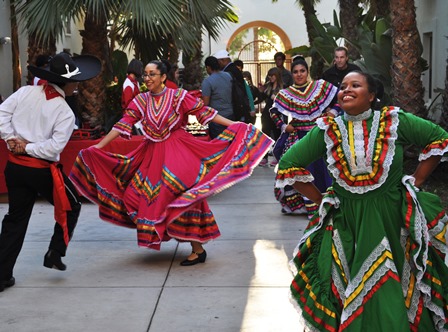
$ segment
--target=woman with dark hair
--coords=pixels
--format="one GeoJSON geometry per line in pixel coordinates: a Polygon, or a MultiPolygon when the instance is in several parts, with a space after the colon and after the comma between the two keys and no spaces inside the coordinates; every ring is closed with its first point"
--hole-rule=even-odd
{"type": "MultiPolygon", "coordinates": [[[[315,121],[320,117],[328,115],[333,116],[338,115],[338,108],[336,104],[336,100],[337,88],[331,84],[323,80],[309,81],[308,63],[302,58],[298,58],[291,66],[294,84],[280,91],[275,100],[273,106],[270,110],[270,114],[279,131],[282,131],[282,138],[278,143],[282,142],[282,144],[276,144],[275,153],[277,159],[294,144],[305,136],[315,125],[315,121]],[[285,123],[284,119],[291,119],[289,123],[285,123]],[[276,151],[279,145],[279,152],[276,151]]],[[[282,188],[274,188],[275,195],[282,207],[282,213],[289,214],[291,213],[296,214],[307,213],[310,219],[317,210],[317,206],[306,197],[304,197],[290,186],[282,188]]],[[[316,185],[323,193],[331,183],[331,180],[325,167],[323,160],[318,160],[307,168],[314,176],[316,185]]]]}
{"type": "Polygon", "coordinates": [[[140,85],[138,80],[141,77],[143,69],[143,64],[140,60],[132,59],[128,65],[127,72],[127,76],[123,84],[122,91],[122,97],[121,102],[122,110],[124,111],[130,102],[134,97],[140,93],[140,85]]]}
{"type": "MultiPolygon", "coordinates": [[[[271,137],[272,139],[277,140],[280,135],[280,130],[276,126],[271,117],[269,111],[273,104],[275,98],[277,94],[283,87],[283,83],[281,74],[278,68],[274,67],[274,68],[269,69],[267,76],[268,81],[262,87],[261,85],[259,89],[261,97],[265,102],[265,105],[262,112],[261,117],[261,125],[263,133],[271,137]]],[[[268,165],[268,155],[266,155],[260,163],[260,166],[264,166],[268,165]]]]}
{"type": "Polygon", "coordinates": [[[178,84],[176,83],[178,78],[176,78],[176,70],[178,73],[178,66],[175,64],[171,64],[168,60],[164,59],[160,60],[164,63],[167,68],[167,77],[164,83],[167,88],[176,89],[178,88],[178,84]]]}
{"type": "Polygon", "coordinates": [[[251,125],[236,123],[217,114],[216,110],[204,105],[203,101],[192,96],[182,89],[168,89],[164,84],[168,70],[162,61],[151,61],[145,68],[143,76],[148,92],[139,94],[129,105],[123,118],[115,124],[112,130],[96,145],[80,152],[70,175],[73,181],[85,197],[98,204],[101,218],[121,226],[137,228],[138,245],[159,250],[162,242],[173,238],[179,241],[190,241],[193,253],[180,264],[186,266],[205,262],[206,254],[202,244],[219,237],[220,233],[212,212],[208,206],[206,198],[248,177],[271,145],[271,140],[251,125]],[[105,152],[100,150],[119,136],[130,138],[132,125],[141,120],[144,138],[141,145],[134,151],[125,156],[105,152]],[[189,115],[194,115],[203,126],[211,121],[229,127],[213,141],[201,141],[185,130],[189,115]]]}
{"type": "Polygon", "coordinates": [[[377,89],[373,78],[366,73],[352,72],[344,77],[338,95],[338,101],[344,113],[336,118],[324,117],[317,120],[317,125],[303,138],[288,150],[280,160],[276,181],[277,186],[293,185],[295,189],[319,205],[319,214],[310,223],[295,251],[291,265],[295,277],[290,288],[292,301],[304,317],[306,331],[446,331],[448,327],[448,269],[444,261],[447,250],[445,236],[448,219],[437,196],[418,190],[442,158],[446,160],[448,149],[448,133],[439,126],[392,106],[375,111],[377,89]],[[305,167],[319,158],[326,159],[326,166],[334,181],[333,186],[323,193],[312,183],[313,175],[305,167]],[[411,144],[421,147],[420,162],[412,176],[403,174],[403,158],[405,146],[411,144]]]}

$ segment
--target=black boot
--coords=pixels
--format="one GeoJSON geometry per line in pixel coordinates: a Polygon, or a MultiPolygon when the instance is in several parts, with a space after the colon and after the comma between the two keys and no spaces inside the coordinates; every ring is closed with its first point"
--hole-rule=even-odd
{"type": "Polygon", "coordinates": [[[46,267],[52,269],[50,268],[56,269],[61,271],[65,271],[66,269],[66,265],[62,262],[60,253],[54,250],[50,249],[49,249],[45,255],[43,265],[46,267]]]}
{"type": "Polygon", "coordinates": [[[15,284],[15,279],[16,278],[12,277],[8,280],[5,280],[0,282],[0,292],[3,292],[5,288],[14,286],[15,284]]]}

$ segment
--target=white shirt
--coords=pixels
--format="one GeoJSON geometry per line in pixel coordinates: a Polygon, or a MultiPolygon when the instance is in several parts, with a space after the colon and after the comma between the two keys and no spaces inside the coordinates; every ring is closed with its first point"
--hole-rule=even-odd
{"type": "Polygon", "coordinates": [[[4,101],[0,106],[0,136],[5,141],[12,138],[19,138],[31,142],[26,145],[26,153],[33,157],[53,161],[59,161],[60,154],[66,145],[72,134],[75,123],[75,117],[73,112],[65,100],[65,95],[62,89],[52,84],[51,85],[62,95],[48,100],[47,101],[43,86],[24,86],[18,90],[4,101]]]}

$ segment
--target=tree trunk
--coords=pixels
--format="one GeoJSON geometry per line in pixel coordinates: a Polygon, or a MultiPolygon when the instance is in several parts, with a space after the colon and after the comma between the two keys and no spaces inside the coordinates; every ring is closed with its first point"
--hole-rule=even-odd
{"type": "Polygon", "coordinates": [[[100,74],[94,78],[79,84],[79,96],[78,101],[83,122],[88,122],[91,128],[97,128],[105,126],[106,112],[113,110],[106,110],[104,106],[106,103],[106,79],[111,78],[112,72],[111,67],[109,45],[107,34],[107,18],[103,16],[98,16],[94,17],[88,12],[85,17],[84,30],[79,31],[83,38],[82,47],[82,55],[92,55],[98,57],[102,62],[102,69],[100,74]]]}
{"type": "Polygon", "coordinates": [[[18,27],[16,18],[15,7],[11,0],[10,2],[11,32],[11,39],[12,61],[13,87],[14,92],[20,88],[21,84],[21,75],[22,75],[20,63],[19,39],[18,34],[18,27]]]}
{"type": "Polygon", "coordinates": [[[445,79],[445,90],[442,96],[442,106],[443,104],[442,111],[442,126],[446,129],[444,130],[448,130],[448,57],[446,62],[445,79]]]}
{"type": "Polygon", "coordinates": [[[379,17],[385,18],[389,18],[390,14],[390,0],[374,0],[376,1],[371,1],[371,9],[379,19],[379,17]]]}
{"type": "MultiPolygon", "coordinates": [[[[56,42],[53,37],[49,45],[45,46],[38,42],[34,34],[29,32],[28,39],[28,50],[27,48],[28,56],[28,64],[35,65],[37,57],[40,55],[47,55],[54,56],[56,52],[56,42]]],[[[34,76],[28,71],[27,80],[27,84],[32,85],[34,76]]]]}
{"type": "MultiPolygon", "coordinates": [[[[191,53],[183,52],[183,59],[184,69],[182,73],[182,87],[187,90],[200,90],[202,81],[203,80],[202,59],[203,54],[202,53],[200,44],[198,44],[195,50],[191,53]]],[[[200,41],[201,35],[201,30],[196,27],[196,33],[200,41]]]]}
{"type": "Polygon", "coordinates": [[[415,8],[413,0],[396,0],[390,2],[391,16],[392,38],[392,64],[391,68],[392,84],[392,97],[395,105],[402,107],[405,110],[422,117],[426,117],[427,113],[424,103],[424,90],[421,78],[422,69],[419,60],[422,53],[422,46],[417,28],[415,8]]]}
{"type": "MultiPolygon", "coordinates": [[[[345,39],[354,42],[358,41],[358,22],[359,0],[339,0],[340,13],[340,17],[342,29],[342,34],[345,39]]],[[[348,55],[350,59],[355,60],[360,58],[360,53],[351,43],[347,42],[345,44],[348,50],[348,55]]]]}
{"type": "MultiPolygon", "coordinates": [[[[307,30],[309,42],[310,46],[313,42],[314,38],[317,34],[314,30],[314,28],[310,18],[311,15],[315,15],[316,13],[314,6],[314,0],[301,0],[300,3],[302,7],[304,14],[307,30]]],[[[312,61],[311,63],[310,74],[311,78],[316,79],[321,77],[323,73],[324,66],[324,62],[320,55],[317,53],[311,56],[312,61]]]]}

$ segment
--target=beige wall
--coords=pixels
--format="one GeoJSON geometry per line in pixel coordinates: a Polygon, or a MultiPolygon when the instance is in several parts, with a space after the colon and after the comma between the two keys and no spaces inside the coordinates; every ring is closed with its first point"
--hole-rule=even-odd
{"type": "MultiPolygon", "coordinates": [[[[236,0],[231,1],[236,7],[240,20],[238,24],[228,25],[223,31],[218,41],[209,40],[206,36],[203,43],[203,51],[205,56],[212,54],[218,50],[226,48],[232,35],[240,28],[254,26],[256,21],[265,22],[276,28],[279,35],[283,34],[293,48],[308,43],[303,13],[295,4],[296,0],[279,0],[276,4],[270,1],[248,0],[236,0]]],[[[432,71],[424,74],[423,79],[424,84],[427,88],[427,98],[429,97],[428,88],[444,88],[445,73],[448,45],[448,0],[416,0],[418,26],[425,49],[424,57],[430,60],[432,71]],[[432,45],[431,50],[428,45],[432,45]]],[[[11,44],[0,45],[0,70],[2,78],[0,82],[0,94],[7,98],[12,92],[12,64],[11,44]]],[[[80,53],[82,48],[79,32],[82,26],[71,25],[71,34],[64,34],[63,38],[57,45],[57,51],[61,52],[65,48],[70,49],[71,53],[80,53]]],[[[319,19],[323,22],[332,22],[333,9],[337,9],[337,0],[322,0],[316,7],[319,19]]],[[[10,36],[9,7],[9,2],[0,0],[0,37],[10,36]]],[[[22,35],[19,42],[20,53],[22,68],[22,84],[25,84],[27,57],[26,53],[27,43],[27,37],[22,35]]]]}

